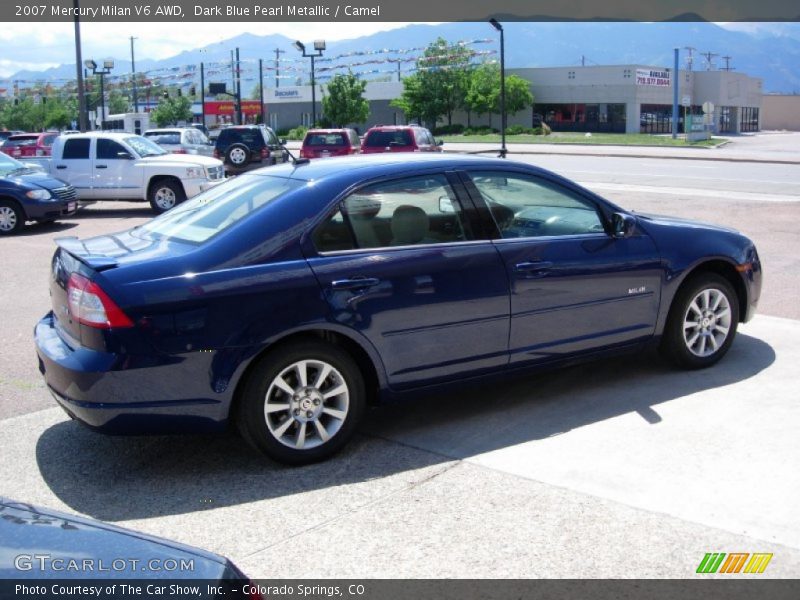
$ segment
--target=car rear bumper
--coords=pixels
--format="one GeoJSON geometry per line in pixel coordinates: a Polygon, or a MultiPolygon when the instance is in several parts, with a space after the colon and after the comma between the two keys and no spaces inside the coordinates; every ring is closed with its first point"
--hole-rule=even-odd
{"type": "Polygon", "coordinates": [[[187,398],[172,395],[164,365],[150,367],[130,368],[131,357],[98,351],[83,347],[71,348],[60,336],[55,326],[53,314],[49,313],[35,325],[34,335],[40,370],[51,393],[59,405],[73,418],[92,428],[106,433],[129,434],[172,433],[218,431],[226,426],[227,405],[222,398],[206,397],[187,398]]]}

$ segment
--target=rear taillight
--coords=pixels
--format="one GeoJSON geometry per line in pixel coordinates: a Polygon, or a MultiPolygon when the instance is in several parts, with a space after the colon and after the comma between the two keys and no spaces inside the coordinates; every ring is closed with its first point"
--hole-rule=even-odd
{"type": "Polygon", "coordinates": [[[107,294],[95,283],[77,273],[72,273],[68,281],[67,288],[68,305],[71,316],[82,324],[96,328],[104,329],[133,327],[133,323],[107,294]]]}
{"type": "Polygon", "coordinates": [[[260,152],[260,156],[262,160],[263,160],[269,157],[269,149],[265,147],[263,147],[260,152]]]}
{"type": "Polygon", "coordinates": [[[184,149],[175,149],[171,151],[173,152],[171,153],[180,154],[187,154],[187,151],[184,149]]]}

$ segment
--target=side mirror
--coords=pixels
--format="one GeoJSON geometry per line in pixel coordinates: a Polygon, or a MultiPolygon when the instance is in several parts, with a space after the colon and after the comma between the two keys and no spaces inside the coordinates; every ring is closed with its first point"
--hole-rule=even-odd
{"type": "Polygon", "coordinates": [[[287,139],[285,138],[281,138],[280,140],[280,144],[282,145],[286,145],[287,143],[287,139]]]}
{"type": "Polygon", "coordinates": [[[121,152],[117,152],[117,157],[118,159],[127,160],[131,160],[134,158],[133,157],[129,152],[125,151],[119,151],[121,152]]]}
{"type": "Polygon", "coordinates": [[[636,224],[636,219],[631,215],[618,212],[613,214],[612,221],[612,234],[614,238],[629,238],[634,232],[636,224]]]}
{"type": "Polygon", "coordinates": [[[436,140],[436,145],[439,146],[443,146],[444,142],[443,140],[436,140]]]}
{"type": "Polygon", "coordinates": [[[452,201],[449,197],[445,196],[441,196],[439,199],[439,212],[444,213],[456,213],[455,208],[452,201]]]}

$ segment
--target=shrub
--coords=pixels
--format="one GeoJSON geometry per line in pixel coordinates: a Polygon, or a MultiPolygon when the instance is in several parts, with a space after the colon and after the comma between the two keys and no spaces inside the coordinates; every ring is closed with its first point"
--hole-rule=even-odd
{"type": "Polygon", "coordinates": [[[506,128],[506,135],[520,135],[525,133],[529,133],[533,131],[529,128],[524,127],[520,125],[513,125],[506,128]]]}
{"type": "Polygon", "coordinates": [[[469,127],[464,129],[463,133],[466,135],[485,135],[494,133],[498,133],[498,130],[485,126],[478,127],[469,127]]]}
{"type": "Polygon", "coordinates": [[[309,128],[302,126],[297,127],[289,130],[285,137],[289,140],[298,141],[303,140],[309,128]]]}
{"type": "Polygon", "coordinates": [[[465,129],[464,125],[460,124],[454,124],[450,125],[446,125],[434,128],[431,132],[435,135],[453,135],[462,134],[465,129]]]}

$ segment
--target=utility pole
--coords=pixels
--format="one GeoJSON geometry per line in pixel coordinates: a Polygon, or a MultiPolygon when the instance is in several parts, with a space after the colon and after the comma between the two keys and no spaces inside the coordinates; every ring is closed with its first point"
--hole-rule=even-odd
{"type": "Polygon", "coordinates": [[[75,11],[74,23],[75,39],[76,69],[76,73],[78,101],[78,114],[79,130],[83,132],[87,130],[87,118],[86,99],[84,87],[84,80],[82,70],[83,63],[81,53],[80,25],[79,14],[79,0],[74,0],[73,4],[75,11]]]}
{"type": "Polygon", "coordinates": [[[713,70],[713,58],[720,55],[716,54],[709,51],[701,54],[706,60],[706,70],[709,71],[713,70]]]}
{"type": "Polygon", "coordinates": [[[200,70],[201,88],[200,92],[201,100],[202,120],[202,124],[205,128],[206,124],[206,119],[205,96],[205,91],[204,68],[204,64],[202,61],[200,64],[200,70]]]}
{"type": "Polygon", "coordinates": [[[687,70],[691,72],[693,69],[693,52],[698,50],[693,47],[684,47],[685,50],[687,50],[687,56],[686,60],[687,66],[687,70]]]}
{"type": "Polygon", "coordinates": [[[132,36],[130,38],[131,49],[132,79],[132,88],[134,108],[134,112],[139,113],[138,104],[138,99],[136,81],[135,57],[134,54],[134,40],[138,39],[132,36]]]}
{"type": "Polygon", "coordinates": [[[265,121],[264,98],[263,68],[263,59],[259,58],[259,79],[260,101],[260,107],[261,123],[266,125],[265,121]]]}
{"type": "Polygon", "coordinates": [[[243,119],[241,101],[241,87],[240,68],[240,64],[239,47],[237,47],[235,51],[236,61],[236,83],[235,87],[238,118],[238,124],[243,124],[243,119]]]}
{"type": "Polygon", "coordinates": [[[279,88],[280,66],[280,54],[284,53],[286,52],[278,48],[275,48],[274,50],[276,58],[275,59],[275,68],[276,72],[275,77],[275,88],[279,88]]]}
{"type": "Polygon", "coordinates": [[[730,60],[733,58],[730,56],[723,56],[722,59],[725,60],[725,66],[723,70],[728,71],[735,70],[734,68],[730,67],[730,60]]]}

